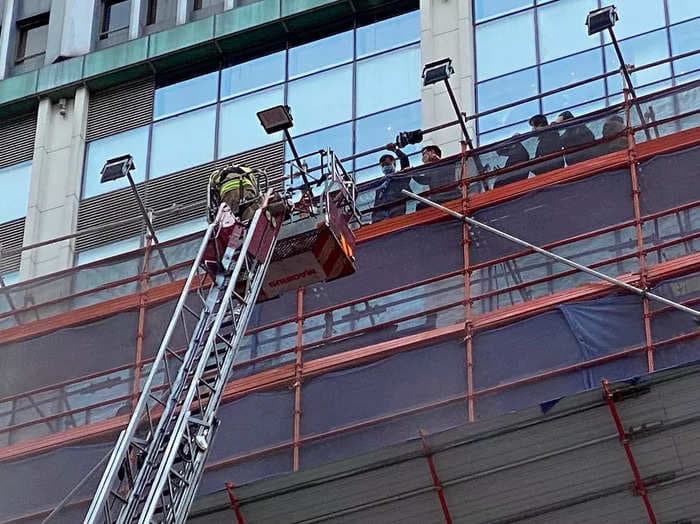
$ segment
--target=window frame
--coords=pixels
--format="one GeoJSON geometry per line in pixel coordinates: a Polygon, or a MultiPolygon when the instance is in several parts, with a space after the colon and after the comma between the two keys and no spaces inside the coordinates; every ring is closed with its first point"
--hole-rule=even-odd
{"type": "Polygon", "coordinates": [[[109,27],[111,13],[111,9],[116,5],[123,2],[127,3],[130,13],[131,7],[131,0],[103,0],[102,5],[102,9],[100,23],[100,30],[98,38],[100,40],[107,40],[113,35],[125,30],[129,29],[130,20],[127,21],[127,25],[125,26],[110,30],[109,27]]]}
{"type": "Polygon", "coordinates": [[[46,55],[48,39],[44,44],[44,48],[43,52],[35,53],[31,55],[26,55],[26,48],[29,32],[33,29],[46,26],[48,37],[49,13],[44,13],[34,17],[17,22],[18,37],[15,56],[15,65],[19,65],[24,63],[29,60],[37,57],[46,55]]]}

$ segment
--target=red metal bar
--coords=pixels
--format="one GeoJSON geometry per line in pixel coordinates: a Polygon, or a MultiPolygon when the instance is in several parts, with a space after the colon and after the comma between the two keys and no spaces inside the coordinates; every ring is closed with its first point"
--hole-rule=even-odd
{"type": "Polygon", "coordinates": [[[656,524],[657,522],[648,494],[646,487],[642,479],[633,454],[625,431],[615,404],[614,399],[607,380],[603,378],[602,383],[603,396],[608,406],[618,433],[619,439],[625,451],[634,479],[636,494],[641,496],[651,524],[656,524]]]}
{"type": "Polygon", "coordinates": [[[143,265],[139,280],[139,302],[135,357],[134,366],[134,381],[132,387],[132,412],[136,405],[140,388],[142,360],[143,360],[143,346],[145,334],[146,298],[146,294],[149,288],[149,280],[148,273],[150,266],[150,256],[152,239],[149,234],[146,239],[146,245],[144,251],[144,256],[143,265]]]}
{"type": "MultiPolygon", "coordinates": [[[[466,365],[467,405],[468,420],[472,423],[475,419],[475,404],[472,396],[473,390],[473,348],[472,337],[473,327],[472,323],[471,278],[472,271],[470,267],[469,248],[470,243],[469,236],[469,224],[463,221],[462,228],[462,245],[464,269],[465,323],[465,361],[466,365]]],[[[469,177],[467,166],[467,158],[466,143],[462,141],[462,155],[461,172],[462,212],[467,216],[470,211],[470,201],[467,181],[469,177]]]]}
{"type": "Polygon", "coordinates": [[[304,288],[297,288],[297,329],[295,353],[295,372],[294,393],[295,397],[294,402],[293,425],[293,471],[298,471],[299,467],[300,459],[301,419],[301,404],[303,365],[302,357],[303,351],[303,310],[304,288]]]}
{"type": "MultiPolygon", "coordinates": [[[[639,279],[641,289],[648,289],[647,268],[642,223],[640,196],[641,192],[637,170],[638,163],[633,129],[631,118],[631,105],[634,101],[630,99],[630,91],[625,87],[624,92],[624,102],[627,137],[627,148],[632,189],[632,198],[640,279],[639,279]]],[[[654,372],[653,342],[649,317],[650,306],[648,296],[643,296],[643,318],[648,372],[654,372]]]]}
{"type": "Polygon", "coordinates": [[[237,524],[245,524],[238,500],[234,492],[235,485],[231,482],[227,482],[225,485],[228,494],[232,509],[236,517],[237,524]]]}
{"type": "Polygon", "coordinates": [[[452,520],[444,493],[444,490],[436,469],[428,443],[426,433],[421,429],[419,433],[421,440],[423,453],[427,461],[432,479],[433,485],[438,497],[446,524],[452,524],[452,520]]]}

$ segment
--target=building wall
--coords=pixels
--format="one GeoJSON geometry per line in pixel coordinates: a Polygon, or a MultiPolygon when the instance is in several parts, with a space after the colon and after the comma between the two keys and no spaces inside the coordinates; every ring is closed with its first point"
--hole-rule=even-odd
{"type": "MultiPolygon", "coordinates": [[[[529,130],[528,118],[541,112],[553,120],[562,110],[571,110],[576,116],[619,102],[622,98],[622,80],[619,74],[543,97],[536,96],[607,72],[619,71],[620,65],[607,34],[587,35],[585,23],[587,12],[610,3],[597,0],[571,0],[535,3],[531,0],[519,0],[505,3],[476,0],[473,35],[476,54],[476,108],[480,113],[532,96],[536,99],[478,118],[479,142],[487,143],[529,130]]],[[[637,67],[697,49],[696,35],[700,24],[700,4],[681,0],[622,0],[615,3],[620,18],[614,29],[626,62],[637,67]]],[[[700,62],[696,56],[677,60],[631,74],[639,95],[697,78],[700,62]]]]}

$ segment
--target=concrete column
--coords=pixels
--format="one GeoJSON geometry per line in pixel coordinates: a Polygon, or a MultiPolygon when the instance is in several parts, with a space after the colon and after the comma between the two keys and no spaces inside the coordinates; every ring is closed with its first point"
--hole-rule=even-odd
{"type": "Polygon", "coordinates": [[[128,39],[135,39],[140,36],[142,15],[142,0],[131,0],[130,14],[129,35],[128,39]]]}
{"type": "Polygon", "coordinates": [[[101,9],[98,8],[96,0],[52,0],[45,60],[45,64],[51,64],[60,59],[84,55],[90,52],[95,38],[96,27],[100,24],[98,19],[101,15],[101,9]]]}
{"type": "Polygon", "coordinates": [[[188,20],[188,15],[191,9],[193,4],[192,0],[177,0],[176,17],[176,24],[179,25],[186,23],[188,20]]]}
{"type": "MultiPolygon", "coordinates": [[[[23,244],[28,245],[72,233],[76,230],[83,166],[89,94],[86,87],[79,87],[73,99],[63,99],[57,102],[44,97],[40,102],[38,112],[36,140],[32,167],[28,210],[26,220],[23,244]]],[[[28,279],[68,268],[73,265],[74,243],[72,239],[24,252],[21,263],[21,278],[28,279]]]]}
{"type": "Polygon", "coordinates": [[[13,62],[14,56],[14,50],[11,45],[12,41],[11,34],[14,27],[16,0],[5,0],[3,13],[0,13],[2,26],[0,33],[0,79],[5,78],[13,62]]]}
{"type": "MultiPolygon", "coordinates": [[[[474,89],[475,71],[472,4],[471,0],[421,0],[421,59],[422,65],[445,58],[451,58],[455,72],[451,78],[450,82],[461,110],[469,115],[475,113],[474,89]]],[[[422,88],[421,96],[422,106],[422,121],[423,129],[455,120],[456,116],[444,84],[441,83],[422,88]]],[[[426,142],[440,146],[445,156],[459,152],[461,132],[457,126],[430,135],[426,142]]],[[[467,123],[471,138],[475,143],[474,123],[467,123]]]]}

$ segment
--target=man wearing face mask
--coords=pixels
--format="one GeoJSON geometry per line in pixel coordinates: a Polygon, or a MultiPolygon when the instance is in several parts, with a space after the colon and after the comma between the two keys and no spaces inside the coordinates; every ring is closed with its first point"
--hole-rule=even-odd
{"type": "MultiPolygon", "coordinates": [[[[406,200],[402,192],[403,188],[410,190],[410,177],[406,176],[394,176],[396,172],[396,158],[391,154],[388,153],[381,156],[379,160],[380,167],[384,176],[381,184],[377,189],[375,195],[375,209],[372,214],[372,223],[385,219],[406,214],[406,200]]],[[[410,162],[408,157],[394,142],[386,145],[386,149],[395,153],[399,160],[401,171],[410,167],[410,162]]]]}

